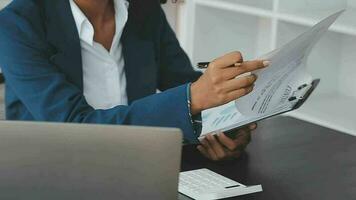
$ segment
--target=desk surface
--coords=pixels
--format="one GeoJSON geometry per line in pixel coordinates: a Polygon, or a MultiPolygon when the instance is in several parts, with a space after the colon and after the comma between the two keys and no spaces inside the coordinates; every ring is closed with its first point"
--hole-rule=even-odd
{"type": "Polygon", "coordinates": [[[247,185],[262,184],[264,192],[240,197],[234,199],[244,199],[248,200],[252,199],[289,200],[316,200],[320,199],[327,200],[333,200],[338,199],[347,200],[356,199],[356,137],[341,133],[302,121],[287,117],[279,117],[261,122],[245,155],[240,160],[218,163],[214,163],[202,158],[193,146],[187,146],[183,148],[182,171],[203,168],[207,168],[242,183],[247,185]]]}

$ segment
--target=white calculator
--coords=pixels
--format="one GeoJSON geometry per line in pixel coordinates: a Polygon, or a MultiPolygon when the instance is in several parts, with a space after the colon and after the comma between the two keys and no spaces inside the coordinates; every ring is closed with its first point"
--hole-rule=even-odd
{"type": "Polygon", "coordinates": [[[181,172],[179,178],[179,192],[191,198],[198,200],[206,200],[221,199],[253,193],[260,192],[262,191],[262,185],[250,186],[246,186],[233,180],[229,179],[210,170],[205,168],[203,169],[195,170],[191,171],[181,172]]]}

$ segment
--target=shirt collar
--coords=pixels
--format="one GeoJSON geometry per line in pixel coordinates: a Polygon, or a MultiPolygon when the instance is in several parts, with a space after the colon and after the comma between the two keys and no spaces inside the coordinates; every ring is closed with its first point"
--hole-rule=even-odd
{"type": "MultiPolygon", "coordinates": [[[[94,29],[92,25],[89,20],[74,1],[75,0],[68,0],[70,1],[70,5],[75,22],[78,32],[80,39],[89,44],[93,47],[94,39],[94,29]]],[[[126,0],[114,0],[115,11],[115,15],[116,31],[114,40],[119,36],[117,35],[121,36],[122,32],[127,20],[128,16],[128,12],[129,2],[126,0]]]]}

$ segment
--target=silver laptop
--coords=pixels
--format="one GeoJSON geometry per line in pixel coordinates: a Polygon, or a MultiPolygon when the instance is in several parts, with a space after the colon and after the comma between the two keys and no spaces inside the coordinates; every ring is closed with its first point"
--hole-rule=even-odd
{"type": "Polygon", "coordinates": [[[93,125],[46,123],[15,122],[0,122],[0,199],[24,199],[73,200],[83,199],[87,200],[130,199],[177,199],[178,177],[180,165],[182,133],[177,129],[93,125]]]}

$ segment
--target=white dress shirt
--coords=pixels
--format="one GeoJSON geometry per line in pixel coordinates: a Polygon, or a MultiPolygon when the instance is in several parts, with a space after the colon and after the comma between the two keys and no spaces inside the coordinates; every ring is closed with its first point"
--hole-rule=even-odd
{"type": "Polygon", "coordinates": [[[100,44],[94,41],[94,28],[88,19],[73,0],[69,0],[81,42],[81,49],[82,59],[84,95],[89,105],[96,109],[109,109],[119,105],[127,105],[128,103],[126,89],[126,77],[124,69],[125,64],[122,51],[122,45],[120,41],[124,28],[128,18],[128,2],[125,0],[114,0],[115,10],[115,16],[116,30],[110,51],[109,52],[100,44]]]}

